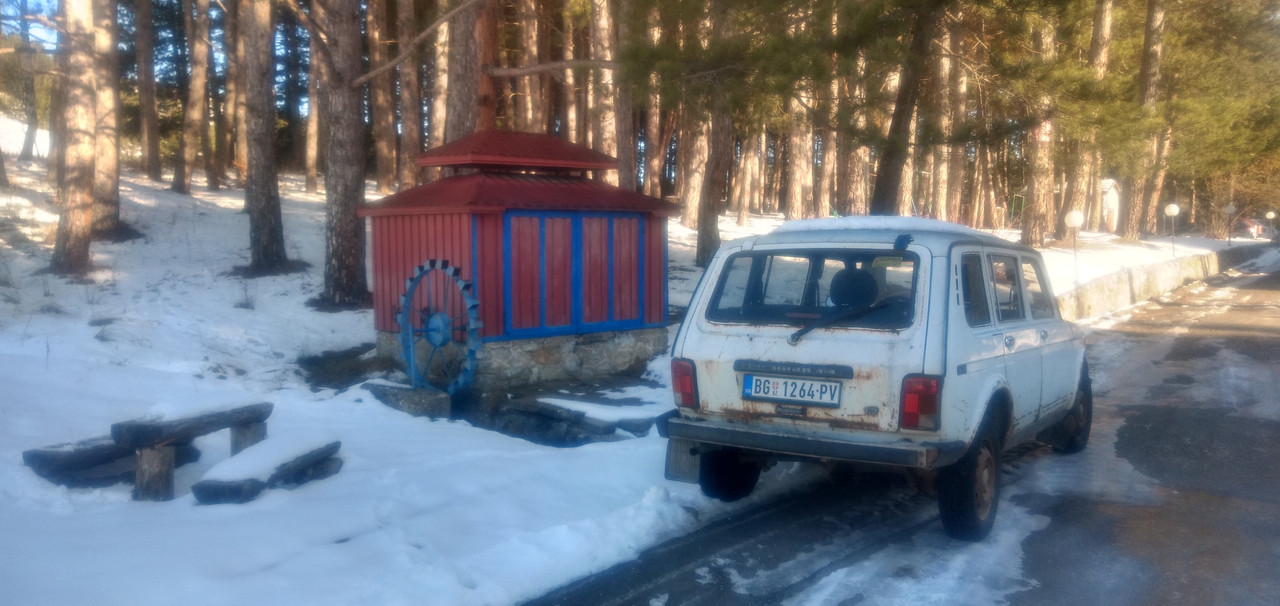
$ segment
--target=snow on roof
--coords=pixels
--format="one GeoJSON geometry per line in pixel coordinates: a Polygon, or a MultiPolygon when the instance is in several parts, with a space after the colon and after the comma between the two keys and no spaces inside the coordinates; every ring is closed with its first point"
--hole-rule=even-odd
{"type": "Polygon", "coordinates": [[[927,231],[952,233],[980,237],[989,237],[989,234],[959,224],[927,218],[892,216],[847,216],[828,218],[787,221],[775,229],[772,233],[835,230],[869,230],[911,232],[927,231]]]}

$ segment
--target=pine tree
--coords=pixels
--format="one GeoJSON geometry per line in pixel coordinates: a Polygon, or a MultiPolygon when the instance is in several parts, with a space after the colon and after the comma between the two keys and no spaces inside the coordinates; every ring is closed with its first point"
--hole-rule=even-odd
{"type": "Polygon", "coordinates": [[[270,3],[247,0],[241,0],[239,15],[239,32],[243,41],[246,118],[244,129],[247,142],[247,166],[245,192],[245,207],[249,215],[250,231],[250,264],[246,271],[251,275],[266,275],[285,271],[290,267],[284,244],[283,225],[278,189],[275,147],[275,97],[272,86],[274,77],[272,9],[270,3]]]}
{"type": "MultiPolygon", "coordinates": [[[[190,189],[191,173],[194,169],[197,156],[201,149],[201,141],[208,136],[206,109],[207,82],[209,55],[209,0],[181,0],[188,45],[188,63],[190,74],[187,99],[184,108],[182,153],[178,159],[171,189],[179,193],[188,193],[190,189]]],[[[272,53],[273,45],[262,49],[267,53],[272,53]]]]}
{"type": "Polygon", "coordinates": [[[60,213],[51,265],[53,271],[66,274],[85,274],[91,267],[90,248],[93,214],[95,106],[94,31],[93,0],[63,0],[62,14],[66,29],[65,35],[60,38],[60,52],[64,53],[66,71],[62,83],[63,95],[61,119],[55,121],[63,124],[61,175],[59,182],[59,199],[60,213]]]}
{"type": "Polygon", "coordinates": [[[96,236],[112,236],[121,227],[119,189],[119,105],[117,44],[117,3],[111,0],[94,0],[95,36],[94,46],[95,64],[95,158],[93,231],[96,236]]]}

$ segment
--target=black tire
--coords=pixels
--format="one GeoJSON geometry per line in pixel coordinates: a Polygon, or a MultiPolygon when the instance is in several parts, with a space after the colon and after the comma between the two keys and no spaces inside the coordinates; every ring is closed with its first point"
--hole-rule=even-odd
{"type": "Polygon", "coordinates": [[[939,470],[937,484],[940,516],[945,532],[953,538],[969,541],[980,541],[988,535],[993,525],[999,502],[1000,468],[1002,442],[997,423],[989,416],[982,423],[978,432],[965,455],[956,463],[939,470]]]}
{"type": "Polygon", "coordinates": [[[1091,431],[1092,413],[1092,402],[1091,381],[1088,374],[1087,365],[1082,370],[1082,374],[1072,410],[1059,424],[1058,434],[1062,438],[1053,444],[1055,451],[1066,454],[1072,454],[1077,453],[1085,449],[1088,443],[1091,431]]]}
{"type": "Polygon", "coordinates": [[[1052,446],[1057,453],[1071,454],[1082,451],[1088,444],[1092,419],[1092,400],[1091,383],[1086,365],[1082,369],[1080,381],[1072,408],[1062,419],[1039,434],[1037,439],[1052,446]]]}
{"type": "Polygon", "coordinates": [[[736,449],[727,448],[700,454],[700,469],[699,484],[704,495],[727,502],[737,501],[749,495],[754,489],[759,477],[761,469],[757,463],[742,460],[741,453],[736,449]]]}

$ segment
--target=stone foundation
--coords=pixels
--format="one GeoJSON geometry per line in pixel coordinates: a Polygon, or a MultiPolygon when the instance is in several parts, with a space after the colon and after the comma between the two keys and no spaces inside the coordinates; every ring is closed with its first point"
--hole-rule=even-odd
{"type": "MultiPolygon", "coordinates": [[[[528,385],[574,381],[591,382],[622,374],[638,376],[652,357],[666,350],[668,337],[667,327],[645,329],[487,342],[479,349],[478,364],[473,387],[480,392],[494,392],[528,385]]],[[[378,355],[393,358],[403,366],[404,360],[397,333],[379,332],[377,342],[378,355]]]]}

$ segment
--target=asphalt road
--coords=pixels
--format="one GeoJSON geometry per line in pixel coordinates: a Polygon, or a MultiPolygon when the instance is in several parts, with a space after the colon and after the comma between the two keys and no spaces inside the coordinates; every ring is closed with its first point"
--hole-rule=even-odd
{"type": "MultiPolygon", "coordinates": [[[[1151,490],[1130,499],[1086,497],[1052,498],[1026,496],[1031,506],[1051,518],[1048,527],[1025,541],[1025,570],[1040,586],[1012,597],[1013,605],[1099,604],[1150,605],[1271,605],[1280,600],[1280,310],[1280,274],[1213,279],[1145,305],[1128,320],[1092,334],[1090,354],[1103,379],[1096,395],[1100,425],[1116,427],[1113,449],[1116,464],[1131,467],[1151,490]]],[[[1092,456],[1104,455],[1108,445],[1095,444],[1092,456]]]]}
{"type": "MultiPolygon", "coordinates": [[[[1088,345],[1095,390],[1094,434],[1087,451],[1062,457],[1037,444],[1026,445],[1005,459],[1002,510],[1021,509],[1042,522],[988,565],[1011,567],[1013,580],[995,575],[959,579],[934,603],[965,604],[1000,602],[1017,606],[1066,605],[1271,605],[1280,597],[1280,317],[1280,273],[1269,275],[1233,275],[1190,286],[1136,308],[1126,319],[1093,328],[1088,345]]],[[[639,558],[527,602],[531,605],[819,604],[902,603],[892,595],[875,595],[875,589],[813,590],[824,579],[890,551],[911,553],[922,542],[940,544],[935,502],[900,475],[864,475],[821,482],[809,492],[775,501],[649,550],[639,558]]],[[[920,561],[894,565],[891,575],[926,578],[938,552],[921,550],[920,561]]],[[[943,542],[943,550],[968,548],[943,542]]]]}

